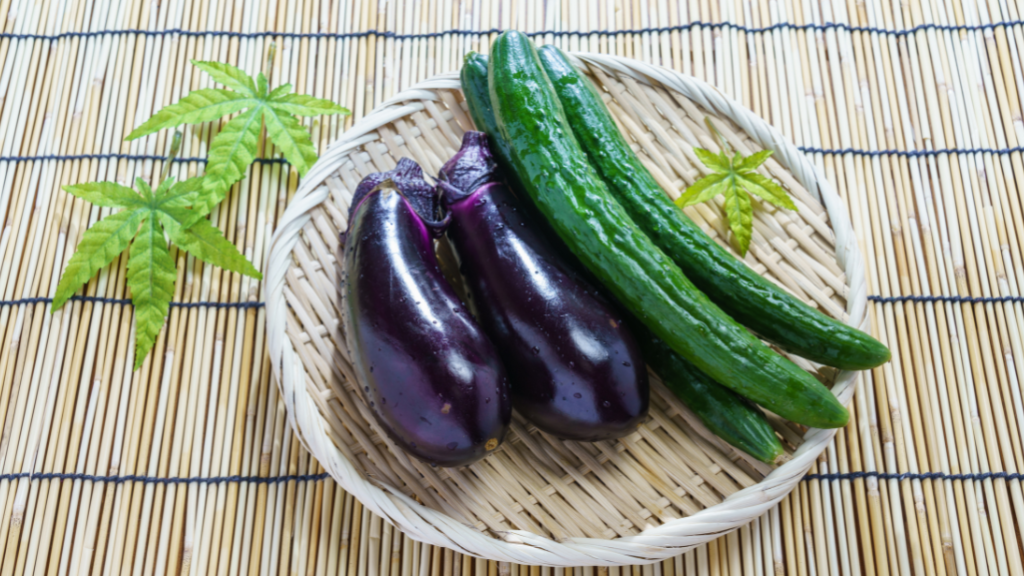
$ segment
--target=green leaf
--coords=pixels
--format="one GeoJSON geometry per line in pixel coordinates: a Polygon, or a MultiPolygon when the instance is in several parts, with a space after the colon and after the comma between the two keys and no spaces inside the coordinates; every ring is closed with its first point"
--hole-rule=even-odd
{"type": "Polygon", "coordinates": [[[85,200],[97,206],[106,207],[121,207],[126,208],[138,206],[141,202],[140,196],[132,189],[114,182],[105,181],[62,186],[63,190],[77,197],[85,200]]]}
{"type": "Polygon", "coordinates": [[[748,250],[752,232],[752,208],[749,196],[744,192],[735,189],[726,194],[725,209],[733,234],[736,247],[741,256],[745,256],[748,250]]]}
{"type": "Polygon", "coordinates": [[[212,225],[207,219],[200,219],[188,229],[182,225],[192,217],[191,210],[176,208],[162,211],[158,214],[162,224],[169,234],[173,243],[199,259],[224,269],[246,275],[258,279],[262,279],[262,275],[237,249],[234,244],[228,241],[220,230],[212,225]]]}
{"type": "Polygon", "coordinates": [[[137,231],[145,213],[139,210],[125,210],[107,216],[85,231],[73,255],[69,260],[61,277],[51,307],[51,313],[58,309],[101,269],[113,261],[129,244],[137,231]]]}
{"type": "Polygon", "coordinates": [[[751,172],[738,177],[739,183],[747,192],[758,196],[770,203],[778,207],[795,211],[799,209],[798,208],[782,187],[772,180],[761,175],[755,172],[751,172]]]}
{"type": "Polygon", "coordinates": [[[265,100],[268,94],[269,89],[268,84],[268,80],[262,72],[258,72],[256,81],[258,93],[259,97],[265,100]]]}
{"type": "Polygon", "coordinates": [[[191,60],[191,63],[208,74],[217,82],[245,96],[256,97],[257,93],[255,85],[251,77],[240,69],[232,65],[218,62],[191,60]]]}
{"type": "Polygon", "coordinates": [[[195,124],[219,119],[223,116],[237,112],[258,104],[259,101],[252,97],[221,89],[199,89],[191,92],[175,103],[165,107],[129,134],[126,140],[130,141],[163,129],[185,124],[195,124]]]}
{"type": "Polygon", "coordinates": [[[183,208],[192,204],[199,193],[202,189],[204,177],[193,177],[181,182],[177,182],[165,192],[159,195],[156,199],[161,207],[183,208]]]}
{"type": "Polygon", "coordinates": [[[273,101],[280,98],[282,96],[290,93],[293,87],[291,83],[285,83],[272,90],[267,97],[268,100],[273,101]]]}
{"type": "Polygon", "coordinates": [[[719,173],[727,173],[730,169],[730,162],[728,157],[723,153],[719,154],[715,154],[707,150],[700,148],[694,148],[693,151],[700,161],[707,167],[713,171],[719,173]]]}
{"type": "Polygon", "coordinates": [[[724,174],[719,174],[715,173],[699,180],[687,188],[683,194],[676,200],[676,204],[681,207],[684,207],[704,202],[724,192],[728,184],[727,180],[728,176],[724,174]]]}
{"type": "Polygon", "coordinates": [[[281,151],[290,164],[296,168],[302,177],[316,161],[318,157],[316,149],[313,144],[309,133],[294,117],[284,114],[280,114],[272,108],[267,108],[264,117],[268,135],[272,141],[281,151]]]}
{"type": "MultiPolygon", "coordinates": [[[[778,207],[791,210],[798,209],[787,193],[778,183],[756,172],[757,167],[764,163],[772,154],[772,150],[763,150],[746,157],[736,151],[731,159],[727,144],[722,144],[727,149],[718,155],[695,147],[694,152],[703,163],[715,173],[700,179],[691,186],[675,202],[681,207],[707,201],[721,193],[725,194],[725,210],[737,249],[744,256],[748,250],[752,234],[753,212],[750,195],[755,195],[778,207]]],[[[705,119],[712,131],[718,133],[709,120],[705,119]]]]}
{"type": "Polygon", "coordinates": [[[136,337],[135,360],[135,370],[139,368],[154,345],[157,337],[165,321],[173,295],[176,272],[175,264],[169,253],[167,243],[158,223],[151,217],[144,222],[141,230],[131,247],[129,253],[127,280],[135,310],[136,337]]]}
{"type": "Polygon", "coordinates": [[[274,109],[280,112],[300,116],[315,116],[340,114],[344,115],[351,114],[349,110],[338,105],[332,101],[301,94],[286,94],[286,95],[270,99],[269,105],[274,109]]]}
{"type": "Polygon", "coordinates": [[[153,193],[151,188],[147,182],[140,177],[137,177],[135,183],[140,195],[147,204],[151,203],[153,198],[153,193]]]}
{"type": "Polygon", "coordinates": [[[248,167],[254,160],[257,152],[261,125],[261,106],[248,111],[231,120],[212,141],[209,153],[206,174],[204,178],[202,191],[195,200],[193,220],[188,226],[209,213],[226,195],[232,185],[243,178],[248,167]]]}
{"type": "MultiPolygon", "coordinates": [[[[745,172],[754,170],[762,164],[772,155],[773,151],[771,150],[763,150],[758,152],[757,152],[735,164],[735,170],[741,172],[745,172]]],[[[737,156],[741,157],[737,152],[737,156]]]]}

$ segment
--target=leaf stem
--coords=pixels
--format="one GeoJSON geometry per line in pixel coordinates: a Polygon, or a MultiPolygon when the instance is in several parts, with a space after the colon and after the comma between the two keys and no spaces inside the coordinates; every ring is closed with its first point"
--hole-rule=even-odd
{"type": "Polygon", "coordinates": [[[265,75],[268,81],[268,86],[272,80],[272,76],[273,64],[275,59],[276,53],[276,42],[272,41],[269,45],[267,52],[267,56],[265,64],[265,75]]]}
{"type": "Polygon", "coordinates": [[[172,138],[169,152],[162,169],[160,181],[163,182],[168,177],[173,159],[179,154],[182,138],[182,132],[176,130],[172,138]]]}
{"type": "Polygon", "coordinates": [[[718,138],[722,151],[731,157],[732,153],[732,148],[724,137],[711,120],[710,116],[705,116],[704,121],[709,130],[718,138]]]}

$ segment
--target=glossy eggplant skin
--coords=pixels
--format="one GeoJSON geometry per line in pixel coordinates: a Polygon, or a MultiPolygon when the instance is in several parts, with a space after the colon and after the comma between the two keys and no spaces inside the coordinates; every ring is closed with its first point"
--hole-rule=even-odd
{"type": "Polygon", "coordinates": [[[460,263],[460,270],[472,296],[470,302],[486,333],[496,343],[510,377],[510,389],[514,408],[543,431],[563,439],[594,441],[619,437],[634,431],[647,413],[649,400],[648,375],[638,346],[617,312],[591,287],[559,259],[508,187],[499,181],[484,133],[468,132],[459,153],[442,168],[438,183],[451,218],[447,233],[460,263]]]}
{"type": "Polygon", "coordinates": [[[343,305],[347,342],[365,397],[375,417],[390,438],[409,453],[428,463],[444,466],[469,465],[497,447],[504,438],[512,414],[506,374],[497,351],[443,277],[434,252],[431,226],[433,215],[420,216],[430,199],[404,196],[403,176],[422,179],[417,165],[403,160],[395,172],[368,178],[356,194],[344,251],[343,305]],[[390,188],[366,192],[388,178],[403,192],[390,188]]]}

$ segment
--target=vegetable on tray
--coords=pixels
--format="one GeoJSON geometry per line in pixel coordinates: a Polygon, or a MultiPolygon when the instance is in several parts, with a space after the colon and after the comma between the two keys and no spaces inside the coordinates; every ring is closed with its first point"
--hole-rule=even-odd
{"type": "Polygon", "coordinates": [[[689,363],[641,325],[630,323],[648,365],[661,379],[667,388],[692,410],[709,430],[731,445],[764,462],[775,465],[783,464],[789,458],[770,423],[760,409],[739,395],[716,382],[689,363]]]}
{"type": "Polygon", "coordinates": [[[342,297],[346,338],[366,401],[375,417],[388,436],[409,453],[431,464],[450,466],[470,464],[498,447],[505,435],[512,415],[506,373],[496,349],[458,299],[440,271],[432,242],[445,224],[437,220],[438,204],[432,187],[423,180],[420,167],[404,157],[394,170],[365,177],[355,192],[344,242],[342,297]]]}
{"type": "Polygon", "coordinates": [[[636,343],[618,314],[598,296],[597,292],[562,262],[546,242],[535,223],[528,219],[519,201],[498,177],[496,164],[482,132],[466,132],[460,151],[441,168],[437,189],[451,214],[447,234],[454,248],[476,317],[497,347],[510,376],[510,391],[514,409],[543,431],[564,439],[594,441],[620,437],[633,431],[647,413],[649,393],[647,372],[636,343]]]}
{"type": "Polygon", "coordinates": [[[715,380],[789,420],[812,427],[829,428],[845,426],[850,415],[826,387],[785,358],[777,354],[723,312],[688,280],[679,267],[652,242],[615,200],[579,145],[530,39],[518,32],[508,31],[494,42],[489,64],[489,88],[500,135],[510,143],[512,165],[533,202],[574,254],[611,293],[670,347],[715,380]]]}
{"type": "MultiPolygon", "coordinates": [[[[876,367],[888,361],[892,355],[884,345],[869,335],[815,310],[757,273],[710,238],[668,197],[636,156],[618,129],[595,86],[571,64],[557,47],[549,45],[540,49],[539,54],[546,73],[554,87],[575,137],[606,184],[609,191],[633,220],[665,254],[669,256],[698,288],[733,318],[763,338],[790,352],[816,362],[841,369],[860,370],[876,367]]],[[[771,153],[762,152],[747,159],[721,158],[708,152],[702,156],[711,157],[720,167],[708,182],[705,192],[728,192],[731,186],[745,188],[735,192],[749,203],[745,190],[761,186],[770,197],[772,189],[763,185],[764,177],[752,170],[771,153]]]]}

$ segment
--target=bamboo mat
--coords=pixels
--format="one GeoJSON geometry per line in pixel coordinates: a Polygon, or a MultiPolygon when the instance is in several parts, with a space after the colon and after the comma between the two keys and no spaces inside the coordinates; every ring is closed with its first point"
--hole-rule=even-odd
{"type": "MultiPolygon", "coordinates": [[[[589,2],[525,0],[265,0],[261,2],[0,0],[0,494],[0,576],[12,574],[596,574],[1022,574],[1024,405],[1019,384],[1024,372],[1023,158],[1022,0],[803,1],[799,0],[602,0],[589,2]],[[773,123],[820,164],[847,202],[867,260],[872,322],[895,360],[861,379],[851,422],[786,502],[745,529],[659,565],[607,570],[502,566],[415,543],[363,508],[326,476],[289,430],[267,362],[261,285],[179,255],[176,302],[153,355],[140,372],[131,372],[132,335],[123,256],[90,283],[82,295],[51,316],[47,301],[84,228],[106,213],[60,192],[59,185],[93,180],[150,178],[159,171],[166,133],[126,144],[122,137],[156,109],[209,82],[187,63],[190,58],[235,62],[252,73],[260,68],[270,41],[278,43],[274,80],[352,108],[354,118],[312,123],[313,139],[323,147],[375,105],[419,80],[456,68],[467,50],[484,50],[499,28],[537,32],[535,40],[573,50],[611,52],[674,68],[707,80],[773,123]]],[[[274,227],[298,179],[271,151],[211,216],[254,262],[263,262],[274,227]]],[[[171,174],[195,174],[213,127],[187,129],[182,155],[171,174]]]]}

